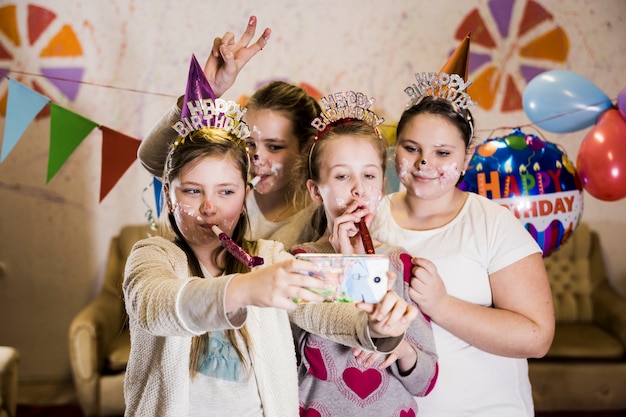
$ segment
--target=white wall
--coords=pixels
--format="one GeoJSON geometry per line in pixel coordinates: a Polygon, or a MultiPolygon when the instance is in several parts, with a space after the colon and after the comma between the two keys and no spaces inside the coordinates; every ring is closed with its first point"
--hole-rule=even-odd
{"type": "MultiPolygon", "coordinates": [[[[407,100],[403,89],[412,82],[414,71],[437,71],[457,42],[453,34],[468,12],[476,7],[488,15],[487,0],[423,2],[409,0],[388,2],[336,1],[297,2],[277,0],[253,7],[248,0],[216,1],[115,0],[107,1],[56,0],[41,3],[57,14],[56,25],[70,23],[83,47],[83,55],[73,62],[86,68],[85,80],[97,85],[82,85],[75,102],[55,96],[57,103],[100,124],[141,139],[178,94],[183,93],[191,52],[203,63],[211,47],[212,39],[230,29],[241,34],[249,15],[257,14],[260,27],[270,26],[274,31],[269,45],[250,64],[226,98],[235,99],[254,90],[258,83],[273,78],[309,83],[324,93],[355,89],[377,98],[376,108],[391,124],[397,119],[407,100]]],[[[0,166],[0,290],[0,344],[16,345],[22,353],[21,380],[61,379],[69,376],[67,329],[72,316],[92,298],[100,286],[109,239],[123,224],[144,222],[145,207],[140,197],[151,178],[136,162],[101,204],[99,200],[101,133],[97,130],[87,137],[49,184],[45,184],[48,152],[49,118],[33,121],[13,151],[0,166]]],[[[550,23],[564,27],[572,46],[566,65],[545,64],[550,68],[567,69],[590,79],[613,99],[626,84],[624,73],[626,66],[626,4],[621,0],[585,1],[538,0],[555,18],[550,23]]],[[[626,230],[626,200],[605,203],[586,195],[583,219],[601,233],[611,281],[626,295],[626,257],[622,256],[626,230]]],[[[505,135],[509,130],[495,130],[501,126],[514,127],[530,123],[522,111],[507,114],[476,109],[478,134],[484,138],[505,135]]],[[[43,64],[34,49],[22,44],[13,62],[0,61],[14,69],[36,74],[43,64]]],[[[564,135],[544,133],[545,139],[562,144],[573,161],[586,130],[564,135]]],[[[18,4],[18,12],[24,12],[26,2],[1,0],[0,6],[18,4]]],[[[528,0],[515,0],[517,16],[528,0]]],[[[0,81],[0,92],[6,91],[7,81],[0,81]]],[[[26,76],[20,79],[27,84],[35,78],[26,76]]],[[[5,120],[0,116],[0,132],[5,120]]]]}

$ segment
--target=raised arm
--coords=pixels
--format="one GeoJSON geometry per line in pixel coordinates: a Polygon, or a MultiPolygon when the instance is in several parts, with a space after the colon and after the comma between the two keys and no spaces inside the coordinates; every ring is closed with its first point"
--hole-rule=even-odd
{"type": "MultiPolygon", "coordinates": [[[[254,44],[249,44],[255,34],[257,21],[256,16],[251,16],[246,29],[237,42],[232,32],[228,32],[222,36],[214,39],[212,50],[204,66],[204,73],[216,96],[220,97],[233,85],[239,73],[251,58],[264,48],[268,41],[271,31],[268,27],[254,44]]],[[[154,176],[162,177],[165,160],[170,146],[177,138],[177,133],[170,127],[180,119],[183,95],[175,104],[165,113],[141,142],[138,152],[138,158],[143,167],[154,176]]]]}
{"type": "Polygon", "coordinates": [[[251,16],[248,22],[246,29],[238,41],[235,41],[235,35],[231,32],[227,32],[223,37],[214,39],[212,51],[205,64],[204,72],[213,90],[217,97],[222,96],[234,83],[240,71],[250,60],[254,56],[265,47],[269,39],[271,32],[270,28],[266,28],[256,42],[250,43],[255,34],[256,30],[257,20],[255,16],[251,16]]]}

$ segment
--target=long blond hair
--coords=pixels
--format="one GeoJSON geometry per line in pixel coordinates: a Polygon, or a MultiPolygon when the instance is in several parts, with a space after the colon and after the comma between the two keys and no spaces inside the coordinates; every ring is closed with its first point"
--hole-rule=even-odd
{"type": "MultiPolygon", "coordinates": [[[[163,176],[163,185],[165,190],[169,189],[172,181],[178,178],[183,167],[201,158],[215,156],[228,156],[241,172],[242,180],[247,184],[248,172],[250,164],[245,142],[220,129],[214,128],[203,128],[192,132],[184,138],[179,138],[171,147],[165,164],[163,176]]],[[[188,266],[191,276],[204,277],[197,257],[183,236],[172,214],[167,213],[160,225],[162,235],[173,239],[187,255],[188,266]]],[[[201,365],[202,358],[206,357],[209,351],[209,342],[210,332],[193,337],[190,358],[190,374],[193,379],[201,365]]],[[[226,274],[250,272],[250,268],[240,262],[222,247],[213,254],[215,264],[226,274]]],[[[241,214],[232,235],[232,240],[249,252],[256,253],[256,247],[254,243],[246,241],[244,237],[249,226],[244,202],[241,214]]],[[[226,330],[225,334],[233,345],[246,370],[250,367],[236,340],[236,335],[238,331],[250,351],[252,348],[247,330],[244,326],[237,330],[226,330]]],[[[168,193],[164,192],[165,198],[169,198],[168,193]]]]}

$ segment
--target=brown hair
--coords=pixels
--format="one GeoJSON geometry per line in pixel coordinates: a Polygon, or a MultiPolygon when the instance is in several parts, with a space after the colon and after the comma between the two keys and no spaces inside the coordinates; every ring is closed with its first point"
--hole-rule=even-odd
{"type": "MultiPolygon", "coordinates": [[[[260,110],[265,109],[280,113],[291,121],[293,135],[297,138],[299,151],[301,153],[312,143],[317,131],[311,124],[312,120],[319,116],[321,108],[318,102],[301,87],[281,81],[272,81],[257,90],[250,98],[246,106],[250,110],[260,110]]],[[[287,201],[291,200],[295,207],[300,208],[309,203],[308,194],[300,192],[305,184],[291,181],[287,193],[287,201]]]]}
{"type": "Polygon", "coordinates": [[[458,129],[464,141],[467,149],[471,143],[473,138],[473,116],[469,110],[459,110],[451,101],[436,97],[431,96],[427,96],[404,111],[397,125],[396,132],[396,137],[399,137],[406,124],[414,117],[420,114],[429,114],[438,115],[444,117],[458,129]]]}

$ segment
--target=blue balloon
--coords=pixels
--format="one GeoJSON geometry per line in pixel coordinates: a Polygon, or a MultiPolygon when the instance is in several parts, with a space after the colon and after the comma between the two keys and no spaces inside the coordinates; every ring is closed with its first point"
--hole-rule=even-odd
{"type": "Polygon", "coordinates": [[[540,74],[529,82],[523,94],[523,108],[528,118],[540,128],[557,133],[564,133],[577,131],[593,125],[602,113],[612,107],[611,99],[594,84],[580,75],[565,70],[552,70],[540,74]]]}

